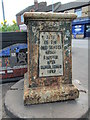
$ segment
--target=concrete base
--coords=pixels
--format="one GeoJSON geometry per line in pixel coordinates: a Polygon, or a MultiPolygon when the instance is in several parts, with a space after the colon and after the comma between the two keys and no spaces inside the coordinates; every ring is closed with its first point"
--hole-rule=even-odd
{"type": "Polygon", "coordinates": [[[88,91],[83,88],[81,87],[83,86],[79,85],[77,81],[74,81],[75,84],[79,90],[80,94],[79,98],[75,100],[62,102],[49,103],[45,104],[41,104],[26,106],[24,106],[23,96],[24,80],[22,80],[20,81],[10,88],[12,89],[8,91],[5,98],[5,106],[6,110],[10,116],[14,118],[14,117],[19,118],[80,118],[85,117],[85,116],[88,111],[88,91]]]}

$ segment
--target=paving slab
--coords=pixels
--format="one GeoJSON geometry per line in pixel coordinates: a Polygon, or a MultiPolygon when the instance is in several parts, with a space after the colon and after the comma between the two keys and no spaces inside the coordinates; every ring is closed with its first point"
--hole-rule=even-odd
{"type": "Polygon", "coordinates": [[[21,80],[12,86],[11,89],[24,89],[24,79],[21,79],[21,80]]]}
{"type": "Polygon", "coordinates": [[[78,99],[70,101],[60,102],[48,103],[44,104],[40,104],[34,105],[24,106],[23,95],[23,89],[18,89],[21,88],[22,88],[23,84],[23,80],[20,81],[13,86],[12,88],[19,88],[17,89],[12,89],[8,91],[5,97],[5,108],[7,112],[11,117],[22,118],[52,118],[82,118],[82,117],[84,118],[88,111],[88,91],[83,88],[77,81],[78,80],[74,80],[75,85],[77,86],[80,92],[80,95],[78,99]]]}

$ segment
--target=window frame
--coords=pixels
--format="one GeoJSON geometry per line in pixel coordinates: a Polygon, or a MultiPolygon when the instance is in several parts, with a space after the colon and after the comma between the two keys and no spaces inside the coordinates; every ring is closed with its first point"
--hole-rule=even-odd
{"type": "Polygon", "coordinates": [[[82,17],[82,8],[78,8],[74,10],[74,13],[77,14],[77,18],[82,17]],[[78,15],[78,13],[79,13],[79,14],[78,15]]]}
{"type": "Polygon", "coordinates": [[[24,18],[22,13],[21,18],[21,22],[23,23],[24,22],[24,18]]]}

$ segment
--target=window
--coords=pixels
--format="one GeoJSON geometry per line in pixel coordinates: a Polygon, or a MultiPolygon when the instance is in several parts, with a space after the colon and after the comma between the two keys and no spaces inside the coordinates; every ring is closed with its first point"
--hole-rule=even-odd
{"type": "Polygon", "coordinates": [[[90,25],[86,25],[86,32],[90,32],[90,25]]]}
{"type": "Polygon", "coordinates": [[[21,17],[21,22],[24,22],[24,19],[22,14],[21,17]]]}
{"type": "Polygon", "coordinates": [[[82,8],[78,8],[80,9],[76,9],[75,12],[77,15],[77,17],[81,17],[82,15],[82,8]]]}

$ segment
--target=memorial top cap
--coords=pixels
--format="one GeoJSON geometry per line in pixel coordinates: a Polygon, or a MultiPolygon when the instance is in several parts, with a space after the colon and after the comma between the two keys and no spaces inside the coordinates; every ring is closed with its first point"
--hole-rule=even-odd
{"type": "Polygon", "coordinates": [[[32,20],[53,20],[66,19],[76,19],[77,17],[77,15],[73,13],[60,13],[46,12],[25,12],[24,15],[24,20],[25,24],[28,18],[32,20]]]}

